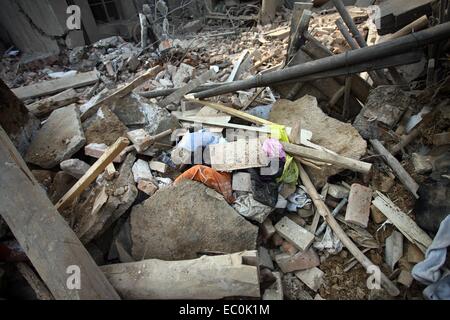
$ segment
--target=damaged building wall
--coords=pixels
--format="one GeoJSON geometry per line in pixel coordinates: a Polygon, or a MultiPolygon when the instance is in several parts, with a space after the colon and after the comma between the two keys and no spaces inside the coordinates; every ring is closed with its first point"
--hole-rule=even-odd
{"type": "Polygon", "coordinates": [[[0,10],[0,24],[7,33],[10,39],[16,47],[25,52],[37,52],[59,54],[59,47],[56,39],[64,34],[64,29],[57,17],[57,13],[49,1],[38,1],[20,0],[16,1],[10,0],[6,0],[2,2],[2,10],[0,10]]]}
{"type": "MultiPolygon", "coordinates": [[[[134,2],[123,0],[119,0],[112,3],[117,15],[108,15],[107,21],[100,20],[99,16],[95,16],[92,10],[95,4],[91,4],[86,0],[76,0],[72,1],[50,0],[37,1],[27,0],[4,0],[2,4],[2,9],[0,13],[0,24],[2,31],[0,37],[5,50],[9,46],[14,45],[23,52],[34,53],[59,54],[61,45],[71,48],[88,44],[113,35],[119,35],[125,38],[131,38],[138,24],[138,8],[142,7],[143,0],[137,1],[137,8],[134,2]],[[80,6],[82,30],[67,30],[66,21],[69,16],[66,11],[70,4],[80,6]]],[[[101,7],[100,13],[106,11],[105,7],[101,7]]]]}

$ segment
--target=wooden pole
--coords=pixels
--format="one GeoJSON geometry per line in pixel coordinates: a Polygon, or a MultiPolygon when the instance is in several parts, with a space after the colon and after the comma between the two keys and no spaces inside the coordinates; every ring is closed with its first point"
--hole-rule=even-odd
{"type": "Polygon", "coordinates": [[[106,150],[103,154],[89,169],[65,195],[57,202],[56,206],[57,210],[61,210],[65,208],[73,202],[75,198],[79,195],[96,179],[99,174],[103,172],[106,168],[124,149],[129,144],[129,140],[123,137],[119,137],[113,145],[106,150]]]}
{"type": "Polygon", "coordinates": [[[394,173],[406,188],[413,194],[416,199],[420,198],[417,193],[419,186],[403,167],[397,159],[382,145],[380,141],[374,139],[370,141],[374,149],[378,154],[382,155],[387,164],[393,169],[394,173]]]}
{"type": "Polygon", "coordinates": [[[146,81],[155,76],[163,69],[161,66],[155,66],[147,71],[143,74],[139,76],[131,82],[116,90],[113,93],[102,99],[93,105],[80,116],[82,122],[94,114],[95,114],[101,105],[109,105],[117,100],[122,98],[126,96],[132,92],[136,88],[142,84],[146,81]]]}
{"type": "MultiPolygon", "coordinates": [[[[368,271],[374,266],[375,266],[373,262],[363,254],[347,235],[333,216],[330,211],[321,198],[314,186],[308,175],[300,163],[298,164],[301,182],[305,187],[307,192],[311,198],[317,210],[339,239],[349,251],[363,266],[368,271]]],[[[380,271],[380,276],[381,284],[391,296],[396,296],[400,293],[398,289],[390,279],[380,271]]]]}
{"type": "Polygon", "coordinates": [[[369,173],[372,167],[372,164],[349,158],[328,152],[327,151],[317,150],[285,142],[281,142],[286,152],[295,156],[299,156],[303,158],[329,163],[335,165],[339,167],[366,174],[369,173]]]}

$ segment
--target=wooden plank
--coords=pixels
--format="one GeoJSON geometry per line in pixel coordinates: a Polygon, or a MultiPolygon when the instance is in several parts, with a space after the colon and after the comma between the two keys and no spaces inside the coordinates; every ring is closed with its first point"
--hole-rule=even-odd
{"type": "Polygon", "coordinates": [[[6,222],[40,276],[56,299],[119,299],[118,295],[109,283],[80,241],[61,215],[57,211],[26,165],[24,161],[11,142],[4,130],[0,127],[0,191],[0,214],[6,222]],[[67,285],[69,275],[67,271],[69,266],[78,266],[80,270],[81,287],[77,290],[69,289],[67,285]]]}
{"type": "Polygon", "coordinates": [[[70,88],[58,94],[35,102],[27,105],[26,106],[27,109],[36,116],[39,117],[44,116],[59,108],[66,106],[73,103],[77,102],[79,98],[77,91],[72,88],[70,88]]]}
{"type": "Polygon", "coordinates": [[[199,100],[192,98],[187,95],[186,98],[189,101],[195,102],[212,108],[217,110],[231,115],[232,116],[237,117],[250,122],[260,125],[272,125],[275,124],[271,122],[258,117],[254,116],[242,111],[234,109],[218,103],[208,102],[210,101],[199,100]]]}
{"type": "Polygon", "coordinates": [[[16,264],[17,269],[33,290],[38,300],[54,300],[54,299],[50,292],[43,282],[29,266],[26,263],[20,262],[16,264]]]}
{"type": "Polygon", "coordinates": [[[387,197],[380,192],[377,190],[375,199],[371,203],[382,212],[410,242],[414,244],[424,253],[431,244],[432,240],[407,214],[402,211],[387,197]]]}
{"type": "Polygon", "coordinates": [[[170,104],[174,103],[176,104],[180,102],[181,98],[185,95],[211,79],[216,76],[216,71],[213,69],[205,72],[199,76],[194,79],[190,81],[184,86],[178,89],[166,97],[158,103],[159,106],[164,107],[168,106],[170,104]]]}
{"type": "Polygon", "coordinates": [[[260,288],[258,274],[258,268],[247,263],[247,257],[254,259],[256,251],[243,252],[224,255],[206,256],[193,260],[167,261],[152,259],[135,262],[101,266],[102,270],[120,294],[127,299],[219,299],[238,296],[251,297],[260,297],[260,288]]]}
{"type": "Polygon", "coordinates": [[[129,140],[121,136],[111,147],[107,149],[105,153],[95,162],[85,174],[84,176],[80,178],[77,182],[58,202],[55,206],[59,211],[70,205],[75,198],[79,195],[96,179],[99,174],[103,172],[106,168],[114,159],[117,156],[122,152],[124,148],[128,146],[129,140]]]}
{"type": "Polygon", "coordinates": [[[249,53],[249,51],[250,50],[246,49],[244,50],[243,50],[238,60],[234,63],[232,71],[229,76],[226,82],[232,82],[236,80],[236,76],[240,67],[242,63],[249,53]]]}
{"type": "Polygon", "coordinates": [[[419,197],[417,193],[419,186],[403,167],[397,159],[383,146],[379,140],[370,140],[370,141],[374,149],[378,154],[382,155],[387,164],[393,169],[394,173],[406,188],[418,199],[419,197]]]}
{"type": "Polygon", "coordinates": [[[357,172],[365,173],[369,173],[372,167],[372,164],[349,158],[321,150],[316,150],[296,145],[289,143],[281,142],[286,152],[295,156],[298,156],[313,160],[324,162],[336,165],[336,166],[347,169],[357,172]]]}
{"type": "Polygon", "coordinates": [[[93,105],[80,116],[82,122],[91,116],[96,113],[100,106],[104,104],[109,105],[117,100],[122,98],[129,94],[136,88],[151,78],[155,76],[162,70],[162,66],[155,66],[147,71],[143,74],[139,76],[131,82],[121,87],[113,92],[113,93],[102,99],[93,105]]]}
{"type": "Polygon", "coordinates": [[[261,24],[264,25],[271,23],[274,21],[278,7],[282,4],[280,0],[262,0],[262,1],[259,18],[261,24]]]}
{"type": "Polygon", "coordinates": [[[54,94],[67,89],[73,88],[77,88],[87,86],[93,84],[98,81],[98,72],[95,70],[89,72],[83,73],[79,73],[73,76],[69,76],[57,79],[45,81],[30,85],[17,88],[12,90],[18,98],[22,99],[22,100],[39,97],[41,96],[54,94]]]}
{"type": "MultiPolygon", "coordinates": [[[[202,123],[203,125],[214,126],[218,127],[236,129],[245,130],[264,133],[269,134],[271,133],[271,129],[267,127],[258,127],[242,125],[231,123],[216,120],[216,121],[213,120],[215,117],[203,118],[205,117],[195,117],[197,116],[189,117],[177,116],[178,120],[183,121],[189,122],[202,123]]],[[[216,117],[218,118],[223,118],[221,117],[216,117]]]]}

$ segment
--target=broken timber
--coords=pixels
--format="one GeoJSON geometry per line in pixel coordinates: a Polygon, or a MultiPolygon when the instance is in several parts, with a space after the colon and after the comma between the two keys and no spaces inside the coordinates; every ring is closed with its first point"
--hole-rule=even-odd
{"type": "Polygon", "coordinates": [[[155,66],[147,71],[143,74],[135,79],[130,83],[118,89],[111,94],[104,98],[99,101],[93,105],[80,116],[82,122],[96,113],[100,106],[106,104],[111,104],[117,100],[122,98],[129,94],[136,88],[142,84],[146,81],[155,76],[162,70],[162,66],[155,66]]]}
{"type": "Polygon", "coordinates": [[[397,159],[383,146],[379,140],[370,140],[371,143],[374,149],[378,154],[382,155],[387,164],[393,169],[394,173],[403,184],[414,196],[417,200],[419,197],[417,193],[419,186],[403,167],[397,159]]]}
{"type": "Polygon", "coordinates": [[[103,272],[122,297],[126,299],[221,299],[227,297],[260,297],[260,290],[258,272],[258,267],[246,263],[256,258],[256,250],[225,255],[211,256],[204,256],[193,260],[167,261],[152,259],[135,262],[101,266],[103,272]]]}
{"type": "MultiPolygon", "coordinates": [[[[231,83],[227,83],[213,89],[194,94],[195,98],[205,98],[209,97],[257,87],[261,87],[296,79],[306,76],[323,72],[332,71],[339,68],[367,63],[378,59],[382,59],[409,52],[421,47],[447,39],[450,32],[450,21],[425,30],[397,39],[387,42],[350,51],[340,54],[275,71],[270,72],[266,74],[259,74],[253,77],[243,80],[235,81],[231,83]]],[[[379,66],[374,67],[379,69],[379,66]]]]}
{"type": "Polygon", "coordinates": [[[72,87],[58,94],[45,99],[40,100],[35,102],[31,104],[26,105],[27,109],[33,114],[38,117],[44,116],[50,113],[54,110],[61,107],[74,103],[78,101],[78,94],[72,87]]]}
{"type": "Polygon", "coordinates": [[[105,153],[101,156],[77,182],[58,202],[55,206],[56,206],[57,210],[61,210],[65,208],[72,203],[76,197],[82,193],[97,177],[101,173],[105,170],[108,165],[113,161],[116,156],[118,156],[129,143],[128,139],[120,137],[111,147],[107,149],[105,153]]]}
{"type": "Polygon", "coordinates": [[[197,78],[190,81],[184,86],[178,89],[159,102],[158,105],[162,107],[165,107],[173,103],[178,103],[182,97],[196,88],[208,81],[216,75],[215,69],[212,69],[202,74],[197,78]]]}
{"type": "Polygon", "coordinates": [[[16,96],[20,99],[24,100],[52,94],[57,93],[64,90],[72,88],[77,88],[93,84],[98,81],[98,74],[96,70],[88,72],[75,74],[77,75],[64,77],[59,79],[45,81],[27,86],[17,88],[12,90],[16,96]]]}
{"type": "Polygon", "coordinates": [[[2,187],[0,191],[0,214],[6,222],[40,276],[52,294],[56,299],[119,299],[118,295],[79,240],[75,234],[55,208],[42,189],[2,128],[0,126],[0,183],[2,187]],[[81,273],[81,288],[76,290],[68,288],[67,283],[69,266],[79,266],[81,273]]]}
{"type": "Polygon", "coordinates": [[[371,203],[382,212],[410,242],[414,244],[425,254],[427,249],[431,244],[432,240],[407,214],[403,212],[388,198],[380,192],[377,191],[377,194],[375,198],[371,203]]]}

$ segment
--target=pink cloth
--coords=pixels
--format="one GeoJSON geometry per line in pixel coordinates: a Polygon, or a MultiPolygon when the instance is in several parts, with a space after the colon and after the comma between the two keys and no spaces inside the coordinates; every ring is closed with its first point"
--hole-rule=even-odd
{"type": "Polygon", "coordinates": [[[263,150],[269,158],[279,158],[283,160],[287,159],[286,158],[286,154],[281,143],[276,139],[266,139],[263,144],[263,150]]]}

